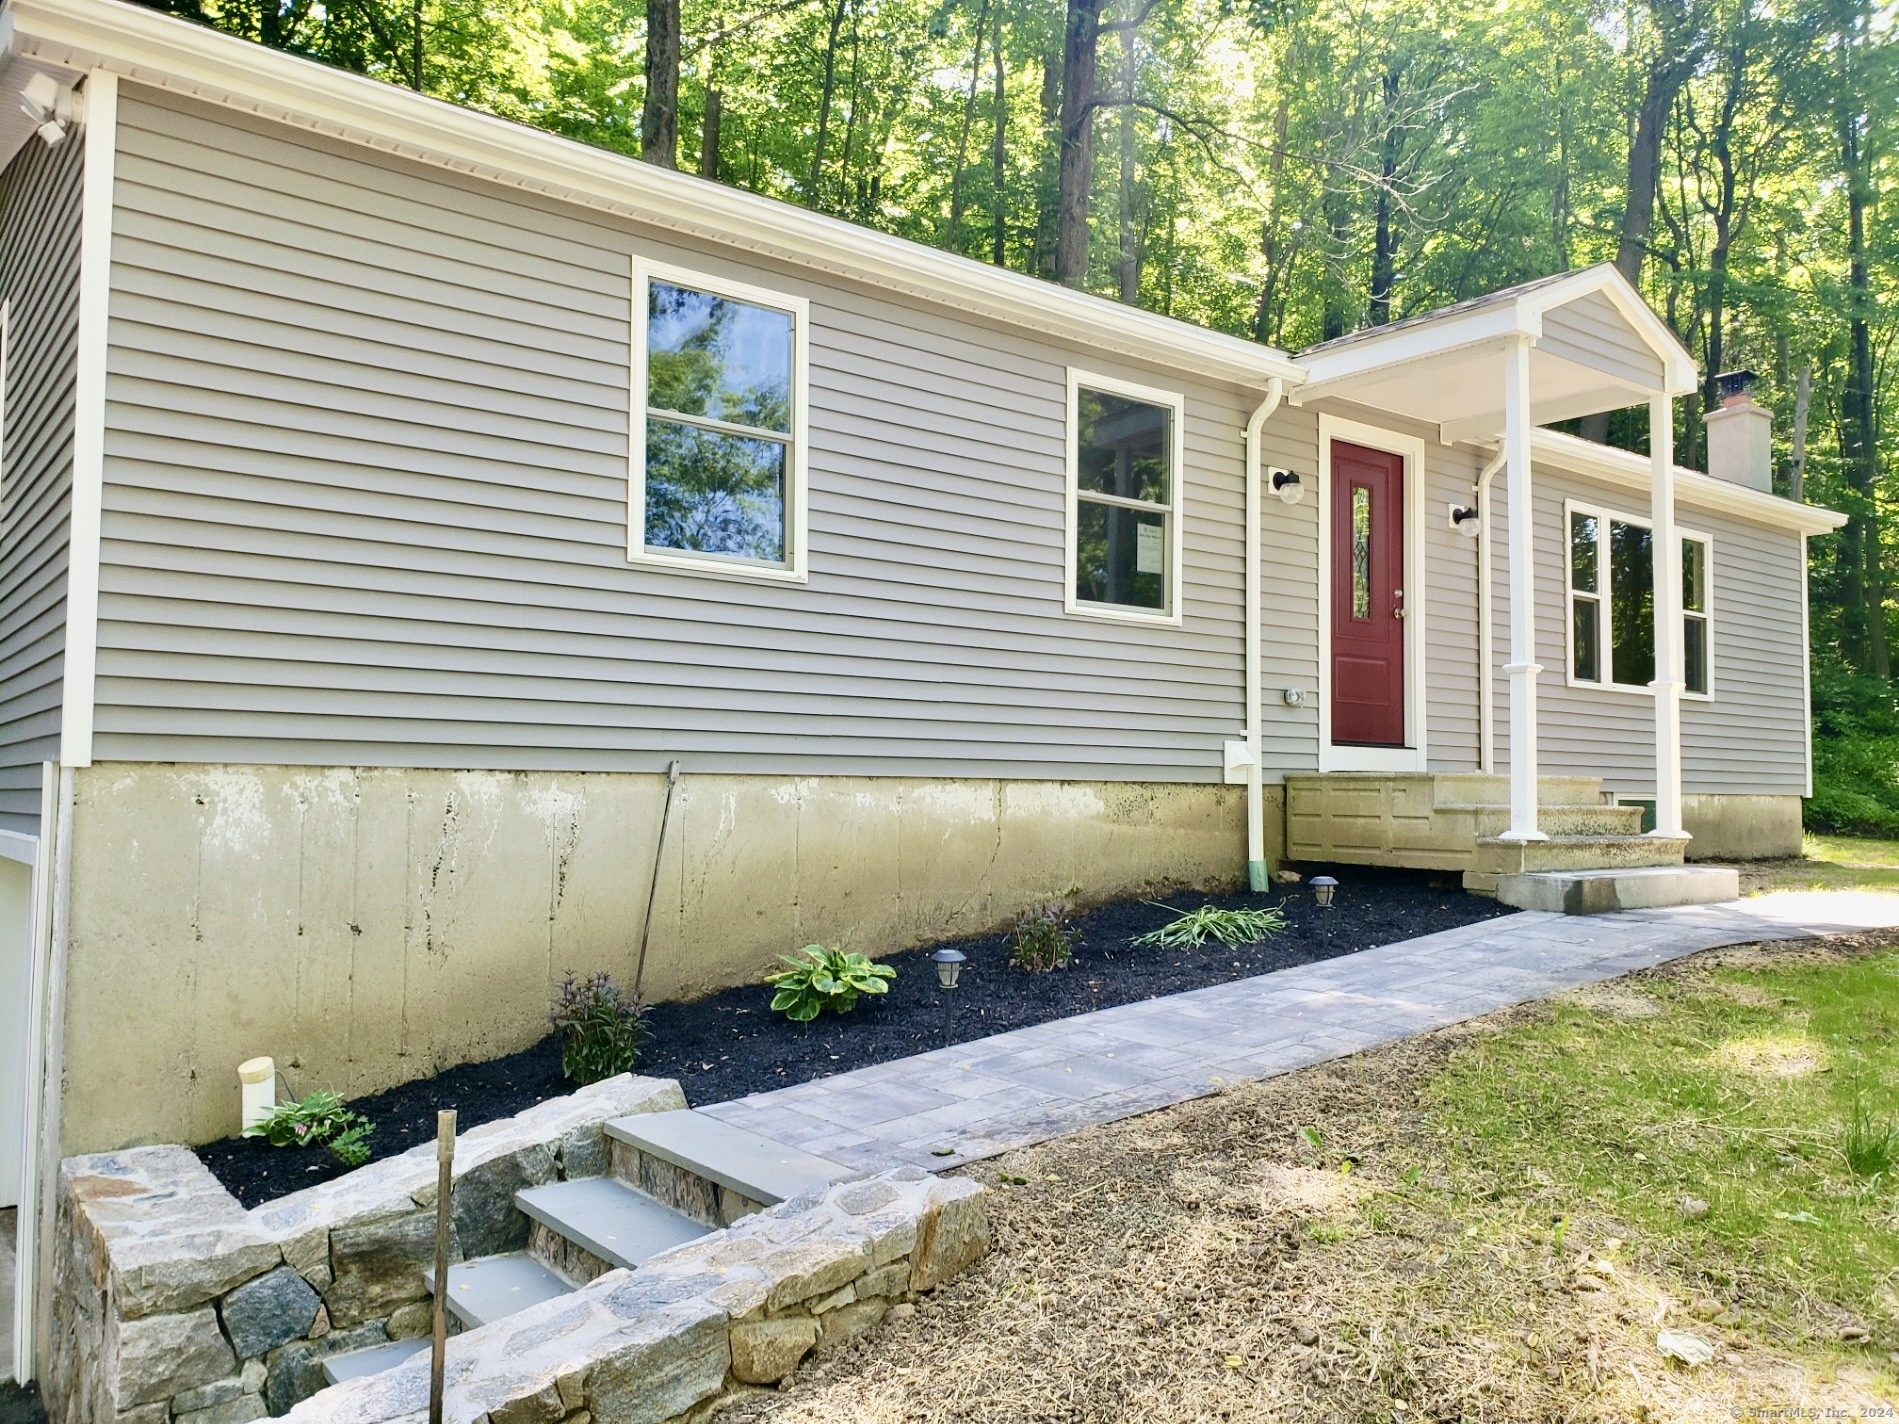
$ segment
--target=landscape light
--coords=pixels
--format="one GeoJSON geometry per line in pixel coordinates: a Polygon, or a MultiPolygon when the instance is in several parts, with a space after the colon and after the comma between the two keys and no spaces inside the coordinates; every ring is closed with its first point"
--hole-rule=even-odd
{"type": "Polygon", "coordinates": [[[1322,908],[1332,908],[1338,882],[1334,877],[1320,875],[1313,877],[1310,883],[1318,906],[1322,908]]]}

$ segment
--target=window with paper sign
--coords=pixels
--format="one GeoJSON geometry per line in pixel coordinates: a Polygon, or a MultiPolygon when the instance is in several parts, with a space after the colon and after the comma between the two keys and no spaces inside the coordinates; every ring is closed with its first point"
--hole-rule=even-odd
{"type": "Polygon", "coordinates": [[[1177,541],[1180,400],[1167,394],[1080,377],[1071,379],[1070,538],[1071,573],[1068,606],[1071,612],[1171,621],[1178,598],[1177,541]]]}

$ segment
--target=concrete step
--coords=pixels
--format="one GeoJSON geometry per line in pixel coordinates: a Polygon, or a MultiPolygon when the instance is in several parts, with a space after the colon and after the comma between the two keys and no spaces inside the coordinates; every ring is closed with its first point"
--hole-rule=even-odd
{"type": "MultiPolygon", "coordinates": [[[[1602,836],[1632,836],[1641,833],[1643,807],[1598,802],[1585,804],[1538,804],[1538,828],[1551,837],[1602,836]]],[[[1472,815],[1478,839],[1496,838],[1510,827],[1509,807],[1479,804],[1467,807],[1441,806],[1440,811],[1467,811],[1472,815]]]]}
{"type": "MultiPolygon", "coordinates": [[[[653,1256],[706,1234],[708,1227],[610,1177],[582,1177],[517,1192],[514,1202],[538,1227],[610,1267],[635,1267],[653,1256]]],[[[553,1252],[542,1251],[541,1266],[566,1265],[568,1276],[598,1274],[574,1269],[571,1261],[545,1259],[553,1252]]]]}
{"type": "Polygon", "coordinates": [[[1499,877],[1553,871],[1606,870],[1681,866],[1684,856],[1685,840],[1638,835],[1614,836],[1557,836],[1538,841],[1515,842],[1494,837],[1479,839],[1464,877],[1464,888],[1479,893],[1495,893],[1499,877]]]}
{"type": "Polygon", "coordinates": [[[1500,901],[1520,909],[1580,914],[1722,902],[1740,898],[1739,873],[1731,868],[1696,866],[1662,866],[1629,869],[1546,872],[1498,876],[1494,893],[1500,901]]]}
{"type": "MultiPolygon", "coordinates": [[[[1481,773],[1439,773],[1432,776],[1435,804],[1439,806],[1508,806],[1511,798],[1508,775],[1481,773]]],[[[1601,803],[1605,798],[1600,777],[1545,776],[1538,779],[1538,801],[1550,805],[1588,805],[1601,803]]]]}
{"type": "Polygon", "coordinates": [[[728,1225],[745,1215],[855,1175],[854,1169],[775,1141],[692,1109],[629,1116],[606,1123],[605,1131],[613,1145],[614,1176],[712,1228],[728,1225]]]}
{"type": "Polygon", "coordinates": [[[323,1375],[330,1385],[392,1369],[419,1353],[424,1353],[430,1348],[431,1339],[426,1336],[393,1342],[329,1356],[322,1360],[323,1375]]]}
{"type": "MultiPolygon", "coordinates": [[[[474,1329],[572,1291],[574,1287],[544,1263],[523,1251],[491,1256],[451,1265],[448,1272],[449,1290],[447,1309],[462,1329],[474,1329]]],[[[424,1272],[430,1288],[434,1289],[433,1269],[424,1272]]]]}

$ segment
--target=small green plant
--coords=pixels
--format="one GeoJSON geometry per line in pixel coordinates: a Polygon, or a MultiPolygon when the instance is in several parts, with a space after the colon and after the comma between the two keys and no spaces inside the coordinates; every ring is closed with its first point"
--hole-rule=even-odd
{"type": "Polygon", "coordinates": [[[1841,1150],[1849,1170],[1863,1180],[1878,1180],[1891,1171],[1895,1158],[1899,1158],[1899,1125],[1890,1119],[1875,1117],[1862,1094],[1856,1094],[1851,1115],[1842,1134],[1841,1150]]]}
{"type": "Polygon", "coordinates": [[[889,966],[875,963],[861,953],[851,953],[812,944],[801,951],[801,956],[785,955],[780,958],[791,967],[765,976],[765,982],[776,990],[770,1007],[795,1022],[809,1022],[826,1009],[838,1014],[852,1011],[860,995],[882,995],[897,972],[889,966]]]}
{"type": "Polygon", "coordinates": [[[570,972],[558,987],[550,1017],[551,1026],[562,1035],[561,1060],[564,1076],[584,1086],[632,1070],[647,1035],[646,1007],[603,972],[579,978],[570,972]]]}
{"type": "Polygon", "coordinates": [[[1229,947],[1255,943],[1285,928],[1286,920],[1283,909],[1222,909],[1208,904],[1192,911],[1179,911],[1167,906],[1155,904],[1156,908],[1164,909],[1175,916],[1170,922],[1133,940],[1134,945],[1168,948],[1199,948],[1211,939],[1229,947]]]}
{"type": "Polygon", "coordinates": [[[363,1166],[370,1157],[369,1139],[373,1133],[373,1124],[364,1116],[348,1108],[340,1094],[329,1091],[315,1091],[302,1098],[278,1103],[267,1117],[243,1133],[247,1137],[263,1137],[275,1147],[327,1147],[332,1156],[347,1168],[363,1166]]]}
{"type": "Polygon", "coordinates": [[[1071,960],[1073,943],[1077,936],[1067,920],[1064,907],[1056,902],[1031,907],[1018,918],[1011,936],[1011,967],[1035,973],[1065,968],[1071,960]]]}

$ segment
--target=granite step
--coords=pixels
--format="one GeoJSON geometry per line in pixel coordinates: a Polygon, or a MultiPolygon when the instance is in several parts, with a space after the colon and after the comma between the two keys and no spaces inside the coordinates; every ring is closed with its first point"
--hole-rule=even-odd
{"type": "Polygon", "coordinates": [[[725,1226],[747,1214],[858,1174],[856,1170],[691,1109],[628,1116],[607,1122],[605,1132],[612,1143],[614,1175],[710,1227],[725,1226]]]}
{"type": "Polygon", "coordinates": [[[321,1361],[325,1380],[331,1385],[393,1369],[417,1354],[427,1352],[432,1342],[429,1336],[392,1342],[328,1356],[321,1361]]]}
{"type": "Polygon", "coordinates": [[[526,1189],[515,1194],[516,1205],[537,1225],[608,1266],[632,1268],[653,1256],[707,1234],[709,1227],[611,1177],[583,1177],[526,1189]]]}
{"type": "MultiPolygon", "coordinates": [[[[547,1266],[524,1251],[480,1258],[451,1265],[448,1272],[449,1290],[447,1310],[463,1330],[471,1330],[572,1291],[574,1286],[547,1266]]],[[[433,1290],[434,1270],[425,1271],[425,1279],[433,1290]]]]}
{"type": "Polygon", "coordinates": [[[1686,839],[1638,835],[1581,835],[1550,837],[1542,840],[1516,841],[1494,838],[1479,839],[1463,879],[1465,889],[1480,893],[1494,894],[1501,877],[1555,871],[1606,870],[1682,866],[1686,839]]]}
{"type": "Polygon", "coordinates": [[[1740,897],[1739,874],[1733,868],[1677,865],[1613,870],[1552,871],[1500,876],[1494,893],[1501,902],[1520,909],[1582,915],[1733,901],[1740,897]]]}

